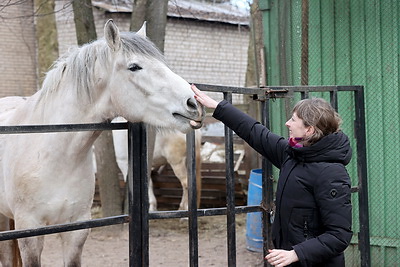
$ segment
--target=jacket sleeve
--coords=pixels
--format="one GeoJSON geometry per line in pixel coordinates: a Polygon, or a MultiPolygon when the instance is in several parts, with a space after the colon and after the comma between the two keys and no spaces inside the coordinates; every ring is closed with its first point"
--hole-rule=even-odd
{"type": "Polygon", "coordinates": [[[332,163],[321,172],[315,179],[314,196],[320,213],[323,233],[318,236],[307,240],[293,247],[300,261],[305,261],[318,262],[322,260],[336,256],[345,250],[348,246],[352,237],[352,229],[351,231],[352,221],[351,188],[349,176],[344,166],[339,163],[332,163]]]}
{"type": "Polygon", "coordinates": [[[280,168],[284,159],[285,154],[284,152],[288,143],[286,139],[273,133],[267,128],[253,118],[236,108],[224,99],[218,105],[213,114],[213,117],[219,120],[235,132],[240,137],[249,144],[252,148],[272,162],[276,167],[280,168]]]}

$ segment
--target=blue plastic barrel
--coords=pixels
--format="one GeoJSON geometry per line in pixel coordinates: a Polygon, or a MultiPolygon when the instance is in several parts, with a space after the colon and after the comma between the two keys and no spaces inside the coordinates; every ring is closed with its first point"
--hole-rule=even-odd
{"type": "MultiPolygon", "coordinates": [[[[262,252],[263,250],[262,222],[262,212],[253,212],[251,213],[247,213],[246,228],[246,246],[248,250],[256,252],[262,252]]],[[[248,187],[248,192],[247,205],[260,205],[262,198],[262,169],[254,169],[251,170],[249,182],[248,187]]]]}

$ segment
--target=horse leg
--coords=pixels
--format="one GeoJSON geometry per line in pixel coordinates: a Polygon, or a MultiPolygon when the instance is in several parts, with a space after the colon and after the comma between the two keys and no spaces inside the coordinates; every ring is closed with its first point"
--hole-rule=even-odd
{"type": "MultiPolygon", "coordinates": [[[[188,210],[188,177],[186,163],[184,159],[177,162],[172,162],[172,160],[167,160],[174,172],[176,177],[178,178],[181,184],[183,192],[182,191],[182,196],[179,208],[179,210],[188,210]]],[[[197,203],[197,208],[201,207],[200,206],[201,192],[202,187],[201,176],[201,165],[200,146],[196,147],[196,181],[197,203]]]]}
{"type": "Polygon", "coordinates": [[[202,183],[201,166],[202,162],[200,152],[200,144],[196,146],[196,181],[197,199],[197,208],[200,208],[201,197],[202,187],[202,183]]]}
{"type": "Polygon", "coordinates": [[[169,162],[170,165],[173,170],[175,175],[179,180],[181,184],[182,188],[182,196],[179,208],[179,210],[188,210],[188,185],[187,170],[186,165],[184,160],[181,160],[181,161],[173,163],[174,162],[169,162]]]}
{"type": "Polygon", "coordinates": [[[81,266],[81,258],[84,244],[87,238],[90,231],[89,229],[80,230],[71,232],[65,232],[60,234],[62,243],[63,251],[63,256],[64,266],[73,267],[77,267],[81,266]]]}
{"type": "Polygon", "coordinates": [[[149,211],[157,211],[157,202],[153,189],[153,183],[151,177],[151,175],[148,180],[148,187],[149,205],[149,211]]]}
{"type": "Polygon", "coordinates": [[[41,254],[43,249],[44,243],[44,236],[36,236],[38,237],[23,238],[18,240],[18,245],[20,250],[22,261],[22,265],[25,267],[29,266],[32,267],[37,267],[41,266],[41,254]]]}
{"type": "MultiPolygon", "coordinates": [[[[9,240],[5,241],[1,241],[0,244],[0,261],[3,267],[12,267],[13,265],[13,240],[9,240]]],[[[10,219],[5,216],[1,214],[0,215],[0,232],[10,230],[9,220],[10,219]]]]}
{"type": "MultiPolygon", "coordinates": [[[[170,162],[169,163],[174,172],[176,176],[179,180],[181,184],[183,192],[182,193],[181,204],[180,202],[179,210],[188,210],[188,182],[187,169],[185,161],[181,161],[176,163],[170,162]]],[[[201,207],[200,206],[201,195],[202,187],[201,164],[202,163],[201,159],[200,150],[200,143],[196,145],[196,182],[197,204],[197,208],[201,207]]]]}
{"type": "Polygon", "coordinates": [[[156,136],[156,132],[155,128],[148,125],[147,126],[146,130],[147,136],[147,165],[148,187],[149,207],[149,211],[157,211],[157,202],[153,189],[153,183],[151,177],[152,166],[154,153],[156,136]]]}
{"type": "MultiPolygon", "coordinates": [[[[44,244],[44,236],[38,236],[34,237],[24,238],[18,239],[18,245],[20,252],[22,260],[22,265],[25,267],[32,267],[41,266],[41,255],[43,250],[44,244]]],[[[24,212],[25,213],[20,212],[14,214],[15,228],[16,230],[27,229],[34,229],[38,227],[43,226],[37,223],[37,219],[33,217],[30,217],[28,213],[24,212]]]]}

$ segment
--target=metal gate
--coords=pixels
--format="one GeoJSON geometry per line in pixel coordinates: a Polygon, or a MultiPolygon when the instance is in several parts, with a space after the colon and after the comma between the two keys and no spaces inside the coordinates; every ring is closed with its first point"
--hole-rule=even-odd
{"type": "MultiPolygon", "coordinates": [[[[271,245],[271,232],[270,213],[274,201],[273,178],[273,169],[270,163],[264,160],[262,164],[263,172],[263,199],[261,205],[247,206],[235,206],[234,188],[235,190],[233,148],[233,132],[225,126],[225,142],[227,207],[210,209],[197,209],[196,196],[194,132],[187,134],[188,171],[189,211],[162,211],[149,213],[149,208],[147,188],[147,154],[146,131],[143,123],[129,123],[80,124],[58,125],[24,126],[0,126],[0,134],[88,131],[99,130],[128,130],[128,157],[129,161],[128,182],[129,214],[66,224],[48,226],[32,229],[7,231],[0,233],[0,241],[98,227],[125,223],[129,223],[129,266],[149,266],[149,220],[156,219],[176,218],[189,217],[189,258],[190,266],[198,266],[198,230],[197,217],[204,216],[227,215],[227,221],[228,267],[236,266],[236,239],[235,218],[236,214],[262,211],[263,217],[264,256],[271,245]]],[[[358,195],[358,215],[359,221],[357,226],[358,246],[361,266],[370,266],[368,207],[365,138],[364,98],[362,86],[280,86],[264,88],[249,88],[217,86],[213,85],[197,84],[198,88],[205,91],[222,93],[227,101],[232,102],[232,94],[239,94],[250,95],[260,104],[261,122],[269,128],[271,121],[269,110],[277,99],[284,99],[307,98],[314,93],[321,94],[329,99],[332,105],[336,108],[340,107],[339,99],[341,93],[346,92],[354,102],[351,116],[354,120],[354,137],[356,144],[356,183],[352,191],[358,195]]],[[[265,261],[264,265],[269,266],[265,261]]]]}

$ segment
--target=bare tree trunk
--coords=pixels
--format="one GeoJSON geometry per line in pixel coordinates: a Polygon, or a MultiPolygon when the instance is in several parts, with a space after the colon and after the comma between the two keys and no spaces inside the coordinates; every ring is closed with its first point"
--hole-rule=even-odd
{"type": "Polygon", "coordinates": [[[39,86],[43,81],[44,77],[49,68],[58,57],[58,44],[56,22],[54,11],[55,4],[54,0],[34,0],[34,7],[36,14],[36,34],[38,54],[38,68],[39,86]]]}
{"type": "Polygon", "coordinates": [[[98,182],[102,211],[102,215],[105,217],[113,216],[122,214],[123,210],[123,206],[122,197],[120,189],[119,173],[120,171],[116,161],[112,136],[112,131],[103,131],[95,142],[95,155],[97,166],[97,170],[96,177],[98,182]]]}
{"type": "Polygon", "coordinates": [[[146,16],[147,4],[148,0],[133,0],[133,8],[131,17],[130,30],[131,31],[136,32],[140,29],[142,25],[146,20],[146,16]]]}
{"type": "Polygon", "coordinates": [[[146,14],[146,20],[148,21],[147,30],[147,35],[155,44],[160,50],[160,51],[164,52],[164,47],[165,37],[167,18],[168,0],[148,0],[148,6],[146,14]]]}
{"type": "Polygon", "coordinates": [[[164,49],[165,34],[167,18],[168,0],[133,0],[133,10],[132,12],[130,30],[133,31],[138,31],[145,20],[147,23],[147,36],[163,53],[164,49]]]}
{"type": "MultiPolygon", "coordinates": [[[[119,169],[116,161],[111,131],[104,131],[95,142],[95,152],[97,167],[97,172],[96,176],[98,181],[102,208],[102,215],[106,217],[110,216],[119,215],[122,213],[122,201],[119,183],[119,169]]],[[[76,30],[78,45],[82,45],[89,42],[97,39],[97,35],[95,30],[95,26],[92,7],[91,0],[85,0],[83,1],[73,1],[74,18],[76,30]]]]}
{"type": "MultiPolygon", "coordinates": [[[[262,20],[261,13],[259,10],[259,0],[254,0],[251,6],[251,32],[249,45],[248,52],[248,60],[245,87],[257,87],[265,85],[265,77],[263,77],[263,66],[264,68],[263,59],[263,50],[264,48],[262,38],[262,20]]],[[[259,155],[256,151],[246,144],[245,143],[245,148],[246,158],[248,158],[246,166],[246,171],[247,177],[249,177],[251,170],[259,167],[261,163],[261,159],[259,155]]],[[[248,114],[255,118],[262,119],[258,118],[260,113],[256,105],[252,105],[252,100],[245,98],[246,103],[249,107],[248,114]]]]}
{"type": "Polygon", "coordinates": [[[97,172],[96,176],[98,181],[103,216],[108,217],[122,214],[123,205],[119,179],[119,168],[116,162],[112,135],[112,131],[104,131],[95,142],[95,154],[97,166],[97,172]]]}
{"type": "Polygon", "coordinates": [[[74,15],[74,19],[76,31],[77,41],[78,45],[82,45],[89,42],[96,40],[97,38],[91,2],[91,0],[80,0],[82,1],[73,0],[72,2],[74,15]]]}

